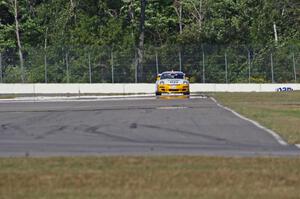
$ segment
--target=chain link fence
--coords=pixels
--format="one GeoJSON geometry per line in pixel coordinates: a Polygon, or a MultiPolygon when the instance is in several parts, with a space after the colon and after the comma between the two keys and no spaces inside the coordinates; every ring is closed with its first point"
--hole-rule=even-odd
{"type": "Polygon", "coordinates": [[[192,83],[290,83],[299,82],[300,66],[300,48],[297,46],[273,47],[225,46],[214,46],[202,44],[204,45],[183,45],[185,46],[172,45],[159,47],[149,46],[145,46],[144,53],[143,62],[138,65],[137,48],[122,49],[103,46],[80,46],[36,48],[23,49],[25,70],[21,70],[19,63],[19,58],[16,49],[6,49],[0,53],[0,83],[22,83],[22,74],[25,78],[25,83],[148,83],[155,82],[157,73],[169,70],[180,70],[186,73],[192,83]]]}

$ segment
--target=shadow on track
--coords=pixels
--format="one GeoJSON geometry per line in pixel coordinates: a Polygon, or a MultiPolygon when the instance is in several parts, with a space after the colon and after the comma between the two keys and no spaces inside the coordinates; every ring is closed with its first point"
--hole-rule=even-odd
{"type": "Polygon", "coordinates": [[[191,97],[188,95],[161,95],[163,96],[159,96],[155,97],[158,99],[165,100],[173,100],[184,99],[188,99],[191,97]]]}

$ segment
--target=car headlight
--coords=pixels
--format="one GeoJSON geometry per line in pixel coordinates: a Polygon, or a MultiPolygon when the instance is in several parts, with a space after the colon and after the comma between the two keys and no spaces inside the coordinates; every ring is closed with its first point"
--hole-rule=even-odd
{"type": "Polygon", "coordinates": [[[187,81],[183,81],[183,84],[189,84],[189,82],[187,81]]]}
{"type": "Polygon", "coordinates": [[[159,84],[162,85],[164,84],[164,81],[160,81],[159,84]]]}

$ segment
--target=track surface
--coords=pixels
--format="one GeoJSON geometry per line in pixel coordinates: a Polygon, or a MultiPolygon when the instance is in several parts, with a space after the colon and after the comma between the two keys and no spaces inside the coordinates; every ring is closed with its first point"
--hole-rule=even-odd
{"type": "Polygon", "coordinates": [[[229,156],[266,156],[270,155],[281,156],[300,156],[300,150],[296,147],[291,145],[283,146],[275,138],[264,130],[224,109],[218,106],[215,102],[208,98],[174,99],[157,99],[153,97],[127,100],[120,99],[110,100],[55,102],[0,102],[0,156],[63,156],[70,155],[74,156],[83,155],[206,155],[229,156]]]}

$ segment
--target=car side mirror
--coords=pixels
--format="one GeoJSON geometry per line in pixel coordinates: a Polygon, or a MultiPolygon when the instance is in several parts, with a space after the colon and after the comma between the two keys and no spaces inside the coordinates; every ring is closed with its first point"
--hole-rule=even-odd
{"type": "Polygon", "coordinates": [[[161,74],[158,74],[156,79],[157,81],[161,79],[161,74]]]}

